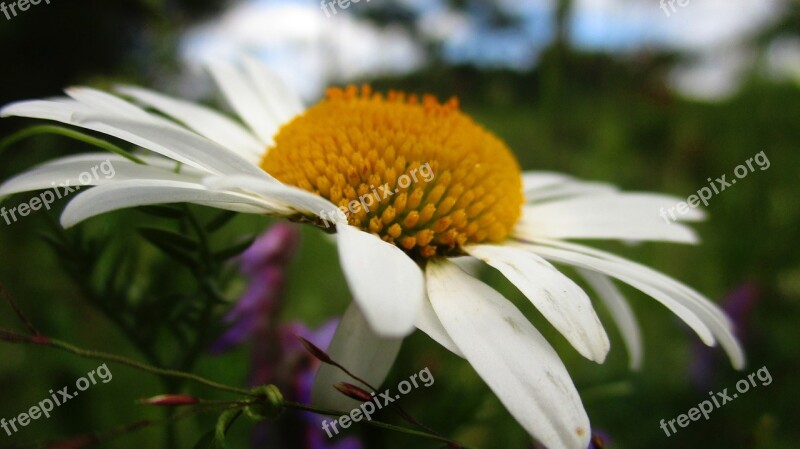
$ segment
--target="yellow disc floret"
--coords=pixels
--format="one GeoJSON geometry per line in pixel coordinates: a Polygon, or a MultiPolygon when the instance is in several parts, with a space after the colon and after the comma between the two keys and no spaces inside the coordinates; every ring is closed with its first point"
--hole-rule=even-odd
{"type": "Polygon", "coordinates": [[[519,164],[505,144],[461,112],[455,98],[442,105],[429,95],[421,98],[391,91],[387,96],[351,86],[346,89],[330,88],[325,99],[282,127],[262,162],[262,168],[282,182],[313,192],[341,207],[349,223],[396,245],[416,259],[459,254],[461,246],[469,243],[498,242],[506,238],[519,218],[523,199],[519,164]]]}

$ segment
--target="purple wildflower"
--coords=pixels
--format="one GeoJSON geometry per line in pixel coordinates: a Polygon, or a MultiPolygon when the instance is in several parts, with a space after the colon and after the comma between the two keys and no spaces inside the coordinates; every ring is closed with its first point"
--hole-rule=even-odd
{"type": "MultiPolygon", "coordinates": [[[[745,282],[728,293],[722,300],[722,308],[733,324],[734,334],[745,345],[749,329],[749,318],[760,297],[760,290],[753,282],[745,282]]],[[[693,349],[693,358],[688,372],[694,385],[701,390],[706,390],[712,386],[715,372],[714,368],[716,359],[713,353],[703,344],[696,342],[693,349]]]]}
{"type": "MultiPolygon", "coordinates": [[[[231,326],[210,348],[211,353],[221,353],[243,344],[251,344],[251,368],[248,380],[250,386],[273,384],[279,387],[287,400],[309,403],[313,379],[320,362],[309,354],[295,336],[301,336],[321,348],[328,348],[339,320],[330,320],[313,331],[301,323],[278,324],[277,320],[282,306],[283,292],[286,280],[285,270],[295,254],[299,240],[299,232],[296,227],[286,224],[277,224],[255,241],[251,247],[243,253],[240,259],[240,269],[250,280],[248,288],[231,311],[225,316],[225,322],[231,326]]],[[[278,423],[267,422],[261,424],[255,429],[252,441],[254,447],[265,447],[311,449],[362,449],[363,445],[354,437],[328,439],[321,429],[322,416],[304,412],[281,415],[278,423]]]]}

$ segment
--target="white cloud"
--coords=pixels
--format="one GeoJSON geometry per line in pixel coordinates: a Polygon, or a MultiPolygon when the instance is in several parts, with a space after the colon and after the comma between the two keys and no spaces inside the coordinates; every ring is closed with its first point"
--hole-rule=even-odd
{"type": "MultiPolygon", "coordinates": [[[[269,63],[288,82],[300,91],[306,100],[316,99],[328,84],[347,82],[360,78],[389,73],[393,74],[410,72],[424,63],[424,52],[404,30],[390,27],[380,28],[370,23],[356,19],[344,9],[328,18],[316,2],[304,3],[267,3],[249,2],[239,4],[214,21],[191,30],[184,38],[182,54],[185,60],[193,65],[210,58],[229,58],[244,52],[256,55],[269,63]]],[[[356,8],[362,5],[351,4],[349,8],[356,8]]]]}

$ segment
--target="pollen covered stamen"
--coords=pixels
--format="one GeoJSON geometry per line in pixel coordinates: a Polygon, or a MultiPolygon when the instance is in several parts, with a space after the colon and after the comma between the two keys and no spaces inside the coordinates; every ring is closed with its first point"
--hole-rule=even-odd
{"type": "Polygon", "coordinates": [[[496,242],[505,239],[520,216],[523,199],[519,165],[505,144],[461,112],[455,98],[443,104],[431,96],[419,97],[392,91],[385,96],[365,88],[350,86],[346,89],[330,88],[325,99],[283,127],[262,162],[262,167],[280,181],[319,194],[345,210],[349,223],[398,246],[414,257],[425,258],[455,254],[467,243],[496,242]]]}

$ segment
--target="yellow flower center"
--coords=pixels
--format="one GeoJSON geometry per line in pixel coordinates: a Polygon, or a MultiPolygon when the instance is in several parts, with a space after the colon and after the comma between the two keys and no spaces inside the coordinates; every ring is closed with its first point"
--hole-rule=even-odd
{"type": "Polygon", "coordinates": [[[415,259],[459,254],[461,246],[469,243],[498,242],[506,238],[519,218],[523,201],[520,168],[515,158],[504,143],[460,111],[456,98],[442,105],[430,95],[421,99],[396,92],[387,95],[375,94],[366,86],[360,89],[350,85],[347,89],[330,88],[325,99],[282,127],[260,166],[282,182],[317,194],[340,206],[351,224],[398,246],[415,259]]]}

